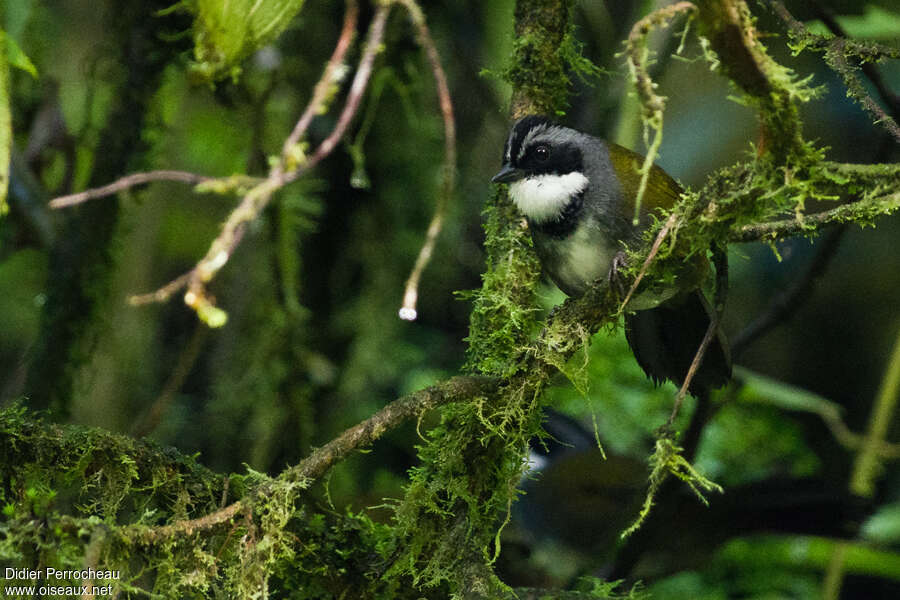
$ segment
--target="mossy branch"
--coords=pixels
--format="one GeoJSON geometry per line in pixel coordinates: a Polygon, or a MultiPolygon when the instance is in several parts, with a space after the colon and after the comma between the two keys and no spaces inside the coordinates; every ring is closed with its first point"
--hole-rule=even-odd
{"type": "Polygon", "coordinates": [[[805,101],[815,96],[816,91],[806,87],[807,80],[798,80],[792,72],[773,60],[762,43],[749,8],[744,0],[698,0],[700,32],[709,42],[709,47],[720,60],[724,74],[743,91],[748,102],[758,108],[758,115],[763,128],[761,150],[770,155],[776,164],[804,163],[808,158],[809,150],[802,138],[802,128],[797,106],[797,100],[805,101]]]}
{"type": "MultiPolygon", "coordinates": [[[[870,96],[861,80],[857,75],[860,65],[868,65],[886,58],[900,58],[900,48],[885,46],[870,42],[860,42],[839,36],[826,36],[814,34],[792,16],[782,2],[775,0],[769,0],[769,4],[775,13],[786,25],[792,40],[794,53],[798,54],[807,49],[822,53],[826,63],[841,77],[848,90],[848,95],[861,105],[873,118],[874,122],[882,126],[896,141],[900,143],[900,129],[894,117],[890,115],[870,96]]],[[[900,110],[900,99],[894,97],[894,110],[900,110]]]]}

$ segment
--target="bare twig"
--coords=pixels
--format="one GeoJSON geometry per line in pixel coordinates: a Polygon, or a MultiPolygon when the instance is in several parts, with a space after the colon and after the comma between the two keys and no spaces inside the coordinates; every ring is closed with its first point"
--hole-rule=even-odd
{"type": "Polygon", "coordinates": [[[670,431],[678,415],[681,406],[688,392],[688,389],[701,364],[707,350],[713,338],[717,334],[719,323],[719,314],[715,310],[700,345],[697,350],[676,396],[671,413],[664,427],[670,431]]]}
{"type": "Polygon", "coordinates": [[[125,176],[114,182],[104,186],[87,190],[77,193],[59,197],[50,201],[49,206],[55,209],[73,206],[94,199],[109,196],[138,185],[156,181],[172,181],[195,185],[214,180],[215,178],[177,170],[155,170],[155,171],[136,173],[125,176]]]}
{"type": "Polygon", "coordinates": [[[406,284],[399,316],[406,320],[414,320],[417,315],[416,306],[418,295],[418,286],[422,273],[429,262],[433,252],[437,238],[442,228],[448,202],[452,196],[455,183],[456,155],[456,134],[453,107],[446,76],[441,64],[436,47],[428,29],[422,10],[414,0],[398,0],[408,9],[412,21],[417,30],[417,39],[424,50],[431,66],[437,90],[444,126],[444,139],[445,143],[442,190],[437,199],[434,214],[428,228],[425,241],[415,262],[406,284]]]}
{"type": "Polygon", "coordinates": [[[754,342],[779,324],[789,319],[810,296],[815,282],[825,271],[836,253],[843,235],[847,228],[845,224],[830,232],[821,243],[816,255],[803,274],[798,277],[786,290],[774,296],[766,310],[733,338],[731,347],[734,357],[738,357],[754,342]]]}
{"type": "MultiPolygon", "coordinates": [[[[662,428],[663,432],[670,432],[693,380],[701,365],[712,339],[718,334],[724,310],[728,287],[728,267],[727,252],[723,246],[714,249],[713,256],[716,273],[716,282],[713,315],[676,396],[670,416],[662,428]]],[[[682,444],[685,454],[688,458],[692,457],[698,444],[702,430],[709,416],[710,410],[708,390],[701,390],[697,395],[698,402],[690,425],[686,433],[682,444]]]]}
{"type": "Polygon", "coordinates": [[[620,310],[624,309],[637,289],[642,280],[659,251],[663,242],[677,222],[679,217],[677,213],[672,213],[667,220],[657,235],[646,258],[620,306],[620,310]]]}
{"type": "Polygon", "coordinates": [[[320,79],[314,88],[312,97],[291,133],[283,144],[282,161],[278,167],[284,171],[290,170],[289,166],[296,146],[305,134],[313,118],[320,113],[333,86],[338,83],[341,72],[340,66],[343,64],[345,56],[354,39],[359,12],[357,0],[347,0],[343,25],[339,39],[320,79]]]}
{"type": "Polygon", "coordinates": [[[131,305],[138,306],[153,303],[161,303],[167,301],[175,293],[187,285],[194,271],[192,270],[179,276],[165,285],[150,293],[130,296],[128,300],[131,305]]]}
{"type": "MultiPolygon", "coordinates": [[[[205,256],[189,271],[153,293],[133,297],[129,300],[135,304],[167,300],[173,293],[187,286],[185,302],[197,311],[199,315],[211,325],[223,324],[224,320],[216,311],[214,304],[205,292],[205,286],[227,263],[234,249],[240,241],[247,223],[257,218],[268,204],[274,193],[310,170],[333,151],[357,112],[371,74],[375,57],[380,50],[390,5],[381,5],[377,10],[370,25],[364,50],[343,109],[333,130],[319,145],[313,154],[305,160],[283,160],[273,167],[268,177],[250,190],[226,220],[219,235],[213,240],[205,256]],[[205,315],[216,315],[211,322],[205,315]]],[[[322,106],[323,99],[314,95],[310,103],[316,105],[313,114],[322,106]]],[[[335,66],[329,63],[322,78],[329,81],[335,66]]],[[[338,47],[350,43],[343,34],[338,47]]],[[[304,133],[299,121],[293,132],[304,133]]],[[[348,4],[348,12],[355,12],[355,3],[348,4]]],[[[292,153],[294,145],[284,147],[287,153],[292,153]]],[[[344,56],[336,51],[332,58],[344,56]]]]}
{"type": "Polygon", "coordinates": [[[332,152],[345,133],[350,123],[356,114],[369,81],[373,67],[375,57],[381,50],[381,42],[383,38],[385,25],[391,6],[387,5],[380,5],[375,14],[370,26],[365,47],[347,97],[344,107],[332,132],[320,144],[312,155],[294,170],[285,172],[282,178],[281,185],[294,181],[307,172],[332,152]]]}

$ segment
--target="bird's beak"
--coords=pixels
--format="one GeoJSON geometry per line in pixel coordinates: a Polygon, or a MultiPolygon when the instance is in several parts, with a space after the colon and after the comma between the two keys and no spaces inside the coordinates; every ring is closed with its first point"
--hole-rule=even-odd
{"type": "Polygon", "coordinates": [[[508,183],[516,181],[523,178],[526,174],[522,169],[514,168],[506,162],[501,169],[491,180],[492,183],[508,183]]]}

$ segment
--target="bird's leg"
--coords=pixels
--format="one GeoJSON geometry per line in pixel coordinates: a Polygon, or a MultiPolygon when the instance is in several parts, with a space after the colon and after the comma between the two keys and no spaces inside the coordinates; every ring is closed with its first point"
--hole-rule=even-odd
{"type": "Polygon", "coordinates": [[[619,272],[627,266],[627,256],[625,252],[620,250],[615,253],[612,259],[608,273],[607,278],[609,285],[615,289],[619,297],[622,298],[625,296],[625,290],[623,282],[619,272]]]}

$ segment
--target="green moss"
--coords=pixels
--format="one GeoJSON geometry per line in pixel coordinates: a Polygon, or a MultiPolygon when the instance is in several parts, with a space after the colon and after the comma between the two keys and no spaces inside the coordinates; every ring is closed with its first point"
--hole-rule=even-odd
{"type": "Polygon", "coordinates": [[[490,375],[509,376],[515,373],[519,366],[517,359],[521,356],[537,328],[535,290],[540,278],[540,264],[531,247],[531,239],[523,220],[505,194],[498,189],[485,210],[485,222],[487,262],[481,289],[462,295],[473,300],[468,341],[467,360],[464,369],[490,375]]]}

